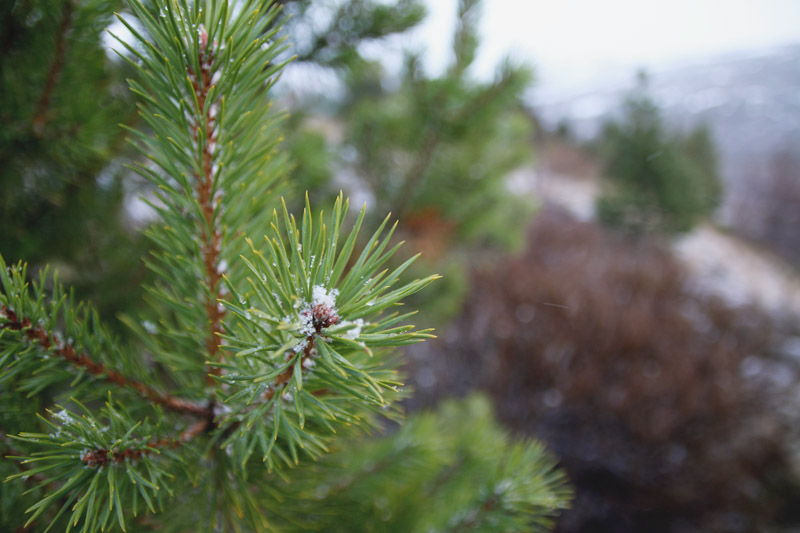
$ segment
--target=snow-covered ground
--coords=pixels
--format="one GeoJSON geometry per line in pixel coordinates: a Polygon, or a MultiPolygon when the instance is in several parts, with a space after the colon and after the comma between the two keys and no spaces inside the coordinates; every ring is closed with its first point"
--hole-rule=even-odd
{"type": "Polygon", "coordinates": [[[679,258],[683,260],[692,276],[692,282],[699,290],[719,295],[733,305],[755,304],[774,315],[790,314],[800,319],[800,279],[792,267],[778,258],[738,237],[724,233],[710,225],[703,224],[674,242],[674,249],[679,258]]]}
{"type": "MultiPolygon", "coordinates": [[[[773,316],[800,319],[800,276],[795,269],[768,251],[741,238],[726,233],[709,224],[702,224],[686,235],[677,238],[673,243],[673,249],[680,260],[685,264],[690,275],[690,283],[698,291],[719,296],[731,305],[756,305],[773,316]]],[[[594,204],[600,189],[597,177],[577,177],[565,172],[555,172],[544,164],[519,170],[510,177],[509,186],[517,193],[533,194],[543,203],[556,205],[565,209],[580,220],[586,221],[594,218],[594,204]]]]}

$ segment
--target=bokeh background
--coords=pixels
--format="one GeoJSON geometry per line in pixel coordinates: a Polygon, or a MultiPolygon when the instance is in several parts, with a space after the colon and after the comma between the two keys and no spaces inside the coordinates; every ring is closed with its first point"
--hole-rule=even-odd
{"type": "MultiPolygon", "coordinates": [[[[559,531],[796,531],[800,526],[800,177],[800,3],[793,1],[649,1],[395,0],[285,0],[287,57],[296,56],[277,86],[278,104],[287,111],[284,146],[295,162],[283,192],[297,209],[307,189],[314,205],[325,205],[341,188],[359,204],[365,201],[374,222],[391,210],[401,222],[400,237],[423,254],[417,272],[439,271],[446,278],[413,302],[438,329],[440,338],[406,352],[408,377],[417,392],[406,404],[412,412],[479,389],[492,397],[498,419],[517,434],[539,438],[559,457],[576,492],[572,508],[558,522],[559,531]]],[[[140,283],[149,275],[140,261],[148,246],[141,233],[154,219],[145,201],[151,192],[124,166],[138,156],[127,145],[121,124],[141,126],[125,80],[131,69],[113,50],[108,30],[125,39],[124,27],[111,18],[126,7],[116,0],[8,0],[0,3],[0,249],[6,260],[55,265],[63,279],[110,318],[141,305],[140,283]]]]}

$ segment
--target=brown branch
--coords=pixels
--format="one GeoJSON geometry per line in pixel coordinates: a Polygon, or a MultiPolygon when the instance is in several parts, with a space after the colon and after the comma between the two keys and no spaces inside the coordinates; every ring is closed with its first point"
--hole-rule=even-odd
{"type": "Polygon", "coordinates": [[[136,380],[130,379],[94,360],[85,352],[77,353],[71,344],[64,343],[53,334],[49,334],[42,326],[32,326],[30,318],[24,317],[19,317],[15,311],[3,305],[0,310],[7,320],[6,324],[0,324],[0,330],[5,329],[16,331],[24,331],[26,338],[31,342],[37,342],[46,350],[62,358],[76,367],[85,369],[94,376],[103,376],[113,383],[121,387],[131,388],[152,402],[177,412],[206,417],[210,416],[210,410],[184,399],[168,394],[163,394],[136,380]]]}
{"type": "Polygon", "coordinates": [[[148,442],[143,448],[128,448],[120,450],[110,450],[102,448],[88,451],[81,456],[81,460],[87,467],[103,467],[109,464],[117,464],[127,461],[134,461],[139,460],[146,456],[158,453],[158,449],[174,449],[189,441],[208,430],[211,424],[211,417],[197,422],[185,430],[178,439],[171,439],[165,438],[148,442]]]}
{"type": "MultiPolygon", "coordinates": [[[[213,193],[214,177],[213,163],[214,157],[214,147],[217,141],[217,130],[216,115],[213,104],[205,111],[209,91],[212,87],[214,51],[208,44],[208,36],[204,31],[200,36],[200,72],[196,77],[191,67],[187,66],[198,103],[197,113],[202,116],[202,122],[194,125],[195,142],[200,142],[201,128],[205,134],[205,141],[202,152],[201,173],[196,175],[196,193],[202,212],[204,221],[203,242],[201,249],[208,291],[205,307],[209,330],[206,345],[208,360],[212,361],[219,357],[222,328],[221,322],[225,311],[217,302],[221,297],[220,287],[222,276],[219,268],[221,237],[215,212],[221,198],[215,198],[213,193]]],[[[209,367],[210,374],[219,375],[221,371],[218,367],[209,367]]],[[[206,384],[213,385],[214,379],[209,374],[206,384]]]]}
{"type": "Polygon", "coordinates": [[[55,46],[55,54],[49,69],[47,78],[43,87],[33,118],[33,131],[38,136],[42,136],[47,119],[46,114],[51,102],[54,91],[63,69],[66,51],[66,36],[71,26],[75,0],[67,0],[64,4],[61,19],[56,37],[55,46]]]}

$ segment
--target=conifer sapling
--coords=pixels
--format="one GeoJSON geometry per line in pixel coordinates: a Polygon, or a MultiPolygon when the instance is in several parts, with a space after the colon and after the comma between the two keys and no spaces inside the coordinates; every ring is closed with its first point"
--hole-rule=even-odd
{"type": "MultiPolygon", "coordinates": [[[[146,129],[129,132],[145,158],[131,168],[157,187],[149,202],[160,218],[146,231],[156,250],[144,260],[157,278],[147,289],[150,310],[141,316],[121,318],[135,334],[135,341],[123,343],[110,334],[91,307],[78,302],[46,271],[29,284],[25,266],[0,264],[0,385],[3,420],[11,420],[10,411],[37,408],[25,398],[56,398],[55,406],[37,413],[38,421],[21,419],[7,426],[16,434],[2,436],[3,454],[18,461],[0,502],[19,501],[3,520],[4,525],[87,531],[122,529],[181,531],[284,530],[312,527],[290,513],[306,498],[286,484],[277,494],[278,481],[299,476],[305,464],[333,449],[334,435],[374,425],[380,416],[393,416],[402,393],[391,349],[428,338],[432,333],[405,324],[412,313],[397,311],[403,299],[434,281],[437,275],[403,284],[400,279],[415,257],[392,269],[386,266],[397,250],[388,216],[368,239],[362,238],[363,208],[348,231],[348,202],[340,195],[329,212],[314,215],[308,202],[298,221],[276,202],[288,163],[278,148],[280,115],[271,110],[268,92],[281,68],[278,11],[265,0],[157,0],[145,3],[133,0],[129,4],[139,24],[120,18],[137,42],[119,42],[138,75],[131,83],[146,129]]],[[[532,515],[533,498],[547,495],[549,504],[530,523],[538,523],[566,501],[558,475],[546,475],[529,498],[492,510],[490,518],[532,515]]],[[[548,458],[541,471],[553,470],[548,458]]],[[[467,507],[480,500],[464,500],[467,507]]]]}

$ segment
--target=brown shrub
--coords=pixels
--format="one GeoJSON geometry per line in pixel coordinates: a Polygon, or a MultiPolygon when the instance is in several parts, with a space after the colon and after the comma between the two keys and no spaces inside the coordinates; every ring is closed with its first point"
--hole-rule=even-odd
{"type": "Polygon", "coordinates": [[[544,210],[533,224],[526,253],[474,276],[471,296],[456,325],[433,350],[444,351],[431,357],[439,384],[457,393],[474,386],[490,390],[502,418],[512,427],[545,439],[567,466],[578,492],[576,508],[562,519],[560,528],[566,531],[642,531],[749,530],[780,514],[786,492],[776,497],[769,487],[784,483],[789,466],[780,439],[782,430],[778,419],[770,414],[767,396],[752,376],[744,377],[743,368],[768,355],[773,335],[767,318],[751,310],[731,310],[718,301],[700,298],[685,289],[682,270],[666,249],[654,242],[628,241],[554,211],[544,210]]]}
{"type": "Polygon", "coordinates": [[[780,151],[772,155],[767,165],[755,166],[751,169],[752,179],[746,194],[743,194],[732,223],[740,233],[765,243],[796,266],[800,268],[800,154],[789,151],[780,151]]]}

